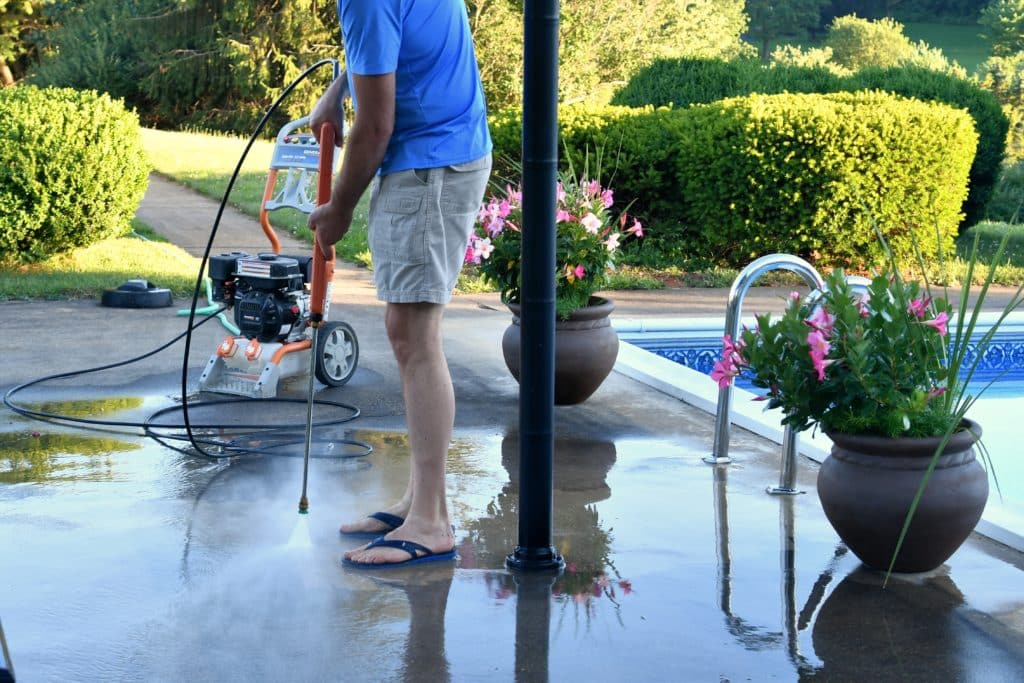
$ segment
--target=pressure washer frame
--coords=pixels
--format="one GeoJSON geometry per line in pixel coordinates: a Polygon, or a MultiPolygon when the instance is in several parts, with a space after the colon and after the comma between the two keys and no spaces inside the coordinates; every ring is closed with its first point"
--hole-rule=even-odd
{"type": "MultiPolygon", "coordinates": [[[[231,394],[257,398],[275,397],[281,382],[310,373],[324,384],[337,387],[347,383],[357,368],[359,351],[358,339],[352,326],[342,321],[326,322],[334,266],[333,245],[330,249],[331,258],[327,261],[314,243],[309,310],[302,312],[301,329],[282,341],[263,342],[240,334],[232,334],[225,338],[211,356],[199,379],[200,391],[231,394]],[[313,359],[307,360],[306,352],[313,353],[313,359]]],[[[284,208],[291,208],[309,214],[318,203],[327,201],[336,164],[335,147],[339,147],[347,133],[347,124],[339,134],[328,123],[320,132],[320,143],[312,132],[300,132],[310,121],[305,117],[286,124],[278,133],[260,210],[260,224],[274,254],[280,256],[281,246],[269,217],[270,212],[284,208]],[[282,171],[286,174],[281,188],[275,192],[282,171]],[[311,196],[314,177],[317,184],[316,196],[311,196]]],[[[343,80],[339,108],[349,94],[343,80]]]]}

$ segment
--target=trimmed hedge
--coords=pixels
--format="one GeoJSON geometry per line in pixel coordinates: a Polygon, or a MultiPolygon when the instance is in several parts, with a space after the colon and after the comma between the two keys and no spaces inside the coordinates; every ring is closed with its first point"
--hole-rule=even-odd
{"type": "Polygon", "coordinates": [[[898,259],[913,262],[915,241],[924,255],[952,254],[977,138],[969,115],[952,107],[905,99],[878,92],[819,95],[755,95],[692,108],[678,123],[678,169],[681,193],[685,197],[683,221],[703,224],[700,247],[735,267],[770,252],[792,253],[827,263],[861,266],[880,262],[883,256],[871,221],[877,222],[898,259]]]}
{"type": "Polygon", "coordinates": [[[145,191],[150,168],[142,147],[137,116],[126,110],[120,101],[89,91],[23,86],[0,89],[0,260],[30,262],[128,232],[132,218],[145,191]]]}
{"type": "Polygon", "coordinates": [[[802,93],[853,92],[864,90],[882,90],[906,97],[943,103],[968,110],[973,118],[979,137],[978,151],[971,168],[969,195],[963,208],[965,213],[964,226],[971,225],[985,217],[985,208],[992,194],[1004,155],[1009,122],[995,96],[976,83],[922,67],[910,66],[865,69],[841,78],[821,68],[790,66],[767,67],[751,61],[723,62],[717,59],[683,59],[659,60],[640,72],[613,98],[612,103],[636,107],[649,105],[683,107],[756,93],[770,94],[783,92],[802,93]]]}
{"type": "Polygon", "coordinates": [[[843,90],[841,78],[825,67],[812,67],[789,65],[764,66],[759,60],[725,60],[706,58],[660,59],[640,70],[612,97],[611,104],[631,107],[656,106],[685,107],[753,93],[778,94],[785,92],[825,93],[843,90]]]}
{"type": "Polygon", "coordinates": [[[986,207],[998,180],[1005,151],[1009,121],[995,95],[975,83],[921,67],[897,67],[888,69],[874,68],[864,69],[844,79],[847,90],[877,89],[926,101],[942,102],[968,111],[972,115],[979,138],[977,151],[970,173],[969,194],[963,208],[965,215],[964,226],[972,225],[985,217],[986,207]]]}
{"type": "MultiPolygon", "coordinates": [[[[703,258],[739,268],[758,256],[774,252],[794,253],[824,264],[866,265],[879,262],[882,255],[870,221],[874,217],[898,255],[909,258],[913,239],[927,256],[940,249],[951,254],[977,138],[971,118],[960,109],[876,93],[752,95],[684,109],[609,107],[599,110],[568,106],[559,111],[562,144],[577,167],[584,154],[603,148],[606,168],[615,168],[614,175],[601,178],[615,190],[616,207],[626,207],[648,224],[651,247],[667,255],[703,258]]],[[[519,118],[513,111],[491,118],[498,156],[519,157],[519,118]]]]}

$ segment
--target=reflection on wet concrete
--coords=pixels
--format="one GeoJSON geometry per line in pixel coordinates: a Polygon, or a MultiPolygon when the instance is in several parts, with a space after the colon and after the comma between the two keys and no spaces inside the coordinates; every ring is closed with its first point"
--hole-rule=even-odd
{"type": "Polygon", "coordinates": [[[734,611],[732,601],[733,584],[728,501],[728,468],[717,464],[713,469],[713,495],[718,558],[717,572],[720,595],[720,605],[728,632],[747,648],[756,650],[784,647],[797,672],[813,671],[813,666],[800,650],[799,632],[808,626],[808,616],[816,610],[826,588],[833,579],[836,561],[847,553],[847,548],[839,546],[832,561],[819,576],[812,589],[808,599],[801,608],[797,607],[795,521],[792,497],[779,497],[779,536],[778,547],[780,582],[779,594],[783,631],[775,631],[752,623],[734,611]]]}
{"type": "Polygon", "coordinates": [[[99,420],[104,416],[108,416],[133,410],[143,405],[145,399],[140,396],[113,396],[104,398],[49,400],[20,404],[23,408],[32,412],[72,418],[83,418],[93,420],[99,420]]]}
{"type": "Polygon", "coordinates": [[[0,537],[17,539],[19,552],[2,554],[0,585],[12,587],[1,606],[14,657],[25,680],[216,681],[311,680],[377,681],[554,680],[850,680],[881,679],[991,681],[1022,680],[1024,641],[994,616],[1019,607],[1020,568],[966,548],[952,573],[894,581],[885,589],[840,546],[812,497],[775,498],[763,491],[764,469],[740,448],[733,466],[713,468],[701,463],[702,448],[682,449],[674,442],[555,438],[554,543],[568,562],[561,576],[512,575],[503,562],[516,540],[519,468],[517,435],[462,434],[452,447],[450,481],[460,563],[376,571],[342,570],[339,555],[363,540],[338,537],[337,524],[392,500],[404,490],[409,454],[404,434],[353,432],[374,445],[374,455],[357,463],[321,459],[310,464],[311,515],[300,520],[294,508],[301,478],[298,458],[256,457],[214,462],[150,447],[110,455],[116,480],[0,485],[0,537]],[[1005,595],[978,587],[995,579],[1005,595]],[[292,543],[304,523],[306,543],[292,543]]]}
{"type": "Polygon", "coordinates": [[[115,476],[113,460],[108,456],[140,449],[138,444],[114,438],[93,436],[79,432],[45,432],[34,431],[0,432],[0,483],[12,484],[21,483],[38,483],[62,481],[111,480],[115,476]]]}
{"type": "Polygon", "coordinates": [[[1019,635],[1009,633],[983,615],[974,613],[968,608],[958,587],[948,575],[912,576],[890,582],[882,589],[883,573],[862,568],[850,573],[836,586],[820,609],[813,627],[814,650],[822,662],[822,667],[802,679],[820,681],[885,680],[897,677],[902,681],[1024,681],[1024,656],[1019,635]],[[1015,648],[1017,657],[1006,657],[1003,647],[1015,648]]]}
{"type": "MultiPolygon", "coordinates": [[[[617,459],[615,446],[612,442],[578,438],[557,438],[555,442],[553,465],[554,509],[554,540],[560,554],[566,559],[567,567],[582,571],[604,572],[611,538],[599,523],[597,510],[592,505],[612,495],[605,478],[617,459]]],[[[467,526],[470,533],[464,542],[463,567],[497,569],[503,567],[505,558],[517,542],[519,475],[519,449],[517,433],[510,433],[501,440],[501,464],[510,479],[487,506],[487,516],[471,521],[467,526]]]]}

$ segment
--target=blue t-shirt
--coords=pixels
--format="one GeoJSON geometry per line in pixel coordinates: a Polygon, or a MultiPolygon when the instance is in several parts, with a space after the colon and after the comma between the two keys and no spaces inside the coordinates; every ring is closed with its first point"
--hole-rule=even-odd
{"type": "Polygon", "coordinates": [[[337,0],[350,84],[352,74],[366,76],[396,73],[396,106],[394,130],[379,172],[385,174],[412,168],[431,168],[469,162],[491,152],[492,144],[487,125],[485,103],[464,0],[337,0]]]}

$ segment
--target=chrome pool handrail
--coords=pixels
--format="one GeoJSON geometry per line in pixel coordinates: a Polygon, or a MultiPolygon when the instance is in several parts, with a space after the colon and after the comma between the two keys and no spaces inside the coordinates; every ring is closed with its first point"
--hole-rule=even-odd
{"type": "MultiPolygon", "coordinates": [[[[823,289],[824,282],[819,273],[808,262],[794,255],[777,253],[760,257],[744,268],[733,282],[728,298],[724,334],[735,340],[739,334],[742,302],[749,289],[757,279],[766,273],[777,270],[786,270],[800,275],[812,291],[823,289]]],[[[712,454],[704,458],[704,462],[717,465],[732,462],[728,455],[731,420],[732,384],[720,388],[717,405],[713,447],[712,454]]],[[[782,466],[779,487],[768,487],[769,494],[793,494],[799,492],[795,490],[797,434],[787,425],[783,440],[782,466]]]]}

